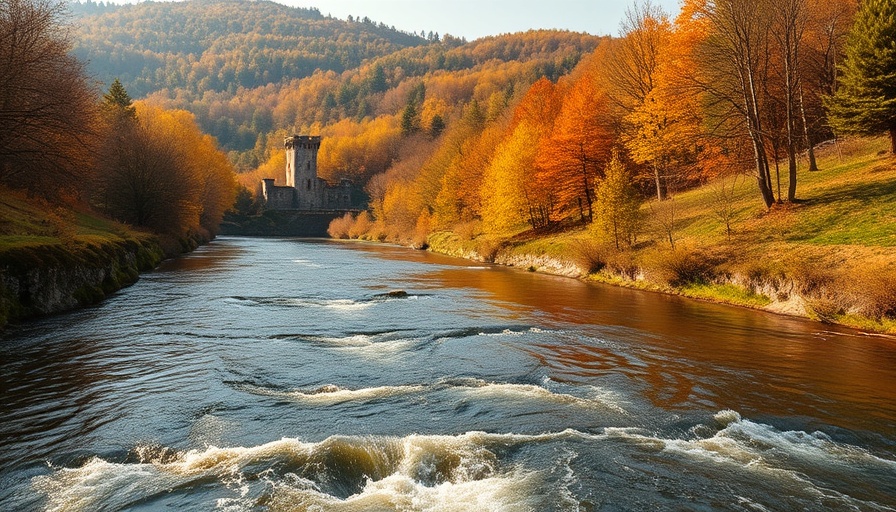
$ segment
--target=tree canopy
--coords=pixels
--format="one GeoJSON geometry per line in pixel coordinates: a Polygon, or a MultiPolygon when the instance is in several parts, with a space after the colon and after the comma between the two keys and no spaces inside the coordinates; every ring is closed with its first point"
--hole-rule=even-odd
{"type": "Polygon", "coordinates": [[[26,189],[35,194],[53,196],[63,192],[75,192],[88,178],[87,174],[91,164],[91,146],[95,132],[93,122],[96,112],[94,91],[88,83],[83,67],[70,53],[71,43],[63,24],[64,3],[53,0],[0,0],[0,183],[26,189]]]}
{"type": "Polygon", "coordinates": [[[829,121],[834,128],[844,133],[867,134],[890,133],[891,151],[896,154],[896,3],[890,0],[865,0],[861,3],[844,50],[844,59],[840,68],[839,87],[827,103],[830,111],[829,121]]]}

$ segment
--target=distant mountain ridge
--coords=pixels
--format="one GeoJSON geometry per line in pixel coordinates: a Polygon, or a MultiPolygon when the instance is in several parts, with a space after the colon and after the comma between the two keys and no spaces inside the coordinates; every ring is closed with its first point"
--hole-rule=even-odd
{"type": "Polygon", "coordinates": [[[92,3],[71,3],[70,7],[74,16],[75,56],[88,63],[90,72],[106,84],[117,76],[134,97],[141,97],[162,88],[184,88],[194,92],[210,90],[219,91],[242,87],[256,87],[270,83],[309,76],[317,69],[340,72],[357,67],[366,60],[387,55],[404,48],[428,44],[428,40],[369,21],[350,22],[324,16],[316,9],[295,8],[265,0],[191,0],[183,2],[146,2],[117,6],[92,3]]]}
{"type": "MultiPolygon", "coordinates": [[[[540,30],[483,38],[472,41],[434,34],[424,37],[400,31],[367,18],[342,20],[322,15],[319,10],[289,7],[267,0],[189,0],[181,2],[144,2],[126,5],[72,2],[74,54],[87,63],[89,72],[105,86],[117,77],[134,99],[146,98],[165,107],[191,111],[204,131],[215,136],[241,170],[253,170],[268,159],[285,131],[312,130],[329,138],[327,127],[341,126],[337,131],[356,137],[373,129],[373,119],[394,130],[408,106],[413,106],[422,127],[429,128],[435,119],[449,126],[461,117],[467,106],[477,103],[494,114],[542,76],[554,81],[573,70],[583,56],[591,54],[606,37],[556,30],[540,30]]],[[[339,163],[331,172],[353,178],[383,172],[395,156],[372,162],[339,163]]]]}

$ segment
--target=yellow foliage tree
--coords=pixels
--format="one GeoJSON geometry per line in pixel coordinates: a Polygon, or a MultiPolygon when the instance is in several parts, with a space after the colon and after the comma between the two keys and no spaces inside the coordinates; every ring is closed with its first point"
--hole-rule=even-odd
{"type": "Polygon", "coordinates": [[[499,145],[485,174],[482,186],[482,196],[483,200],[482,215],[483,224],[486,230],[498,234],[508,234],[517,231],[530,220],[530,204],[528,200],[531,194],[538,147],[537,142],[541,135],[537,127],[525,121],[517,125],[511,134],[499,145]]]}
{"type": "Polygon", "coordinates": [[[634,239],[638,223],[639,200],[637,191],[633,187],[631,174],[619,157],[618,153],[614,152],[612,158],[605,168],[603,177],[599,182],[596,193],[598,210],[596,227],[602,235],[611,239],[614,243],[617,250],[623,245],[631,245],[634,239]]]}
{"type": "Polygon", "coordinates": [[[216,233],[224,212],[235,201],[236,185],[232,167],[225,155],[218,150],[214,139],[200,132],[192,114],[181,110],[164,110],[141,101],[135,104],[137,118],[130,122],[117,125],[119,132],[111,135],[103,145],[93,201],[103,210],[122,221],[179,237],[194,234],[207,237],[216,233]]]}

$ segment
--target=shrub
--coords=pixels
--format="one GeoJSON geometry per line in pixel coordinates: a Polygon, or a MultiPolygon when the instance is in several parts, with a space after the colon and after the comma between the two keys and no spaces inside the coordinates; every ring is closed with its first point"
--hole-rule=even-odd
{"type": "Polygon", "coordinates": [[[896,318],[896,270],[889,268],[878,268],[868,269],[855,276],[852,281],[857,299],[859,313],[870,318],[878,320],[885,318],[896,318]]]}
{"type": "Polygon", "coordinates": [[[607,266],[608,252],[604,246],[598,242],[590,239],[576,240],[571,246],[573,258],[575,263],[580,269],[589,274],[598,272],[602,270],[607,266]]]}
{"type": "Polygon", "coordinates": [[[634,253],[630,251],[617,251],[609,254],[607,268],[613,271],[613,272],[630,280],[636,280],[642,268],[634,256],[634,253]]]}
{"type": "Polygon", "coordinates": [[[344,239],[348,238],[349,229],[353,222],[353,218],[351,213],[346,213],[343,217],[337,218],[331,221],[328,227],[327,233],[334,239],[344,239]]]}
{"type": "Polygon", "coordinates": [[[667,253],[660,263],[662,267],[666,272],[668,283],[673,286],[684,286],[690,284],[709,284],[717,275],[715,260],[707,253],[697,250],[693,251],[680,249],[667,253]]]}
{"type": "Polygon", "coordinates": [[[476,250],[484,262],[494,263],[500,249],[501,249],[502,245],[500,241],[493,239],[481,239],[477,245],[476,250]]]}
{"type": "Polygon", "coordinates": [[[815,297],[805,301],[806,307],[810,314],[820,321],[826,323],[834,323],[837,317],[845,313],[843,306],[837,300],[827,297],[815,297]]]}
{"type": "Polygon", "coordinates": [[[348,237],[354,239],[359,239],[366,235],[372,229],[373,222],[368,212],[365,211],[358,214],[351,222],[348,227],[347,234],[348,237]]]}
{"type": "Polygon", "coordinates": [[[475,221],[470,221],[459,223],[454,226],[453,231],[463,240],[473,240],[482,232],[481,221],[475,221]]]}

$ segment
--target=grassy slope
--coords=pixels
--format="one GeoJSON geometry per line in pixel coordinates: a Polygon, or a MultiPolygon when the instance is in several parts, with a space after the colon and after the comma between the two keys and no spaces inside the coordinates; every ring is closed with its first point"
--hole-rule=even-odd
{"type": "MultiPolygon", "coordinates": [[[[107,272],[102,282],[83,282],[74,292],[73,297],[80,305],[94,303],[110,293],[135,281],[138,271],[152,268],[162,259],[163,253],[156,236],[134,230],[77,207],[55,206],[15,191],[0,188],[0,275],[5,274],[14,282],[22,278],[23,273],[35,268],[104,268],[107,272]]],[[[34,303],[30,295],[24,297],[7,288],[5,282],[0,282],[0,330],[9,321],[13,321],[44,313],[44,303],[34,303]]]]}
{"type": "Polygon", "coordinates": [[[148,241],[153,239],[152,235],[134,230],[116,222],[103,218],[84,209],[55,206],[39,199],[31,198],[21,192],[0,188],[0,254],[23,248],[34,248],[44,246],[61,246],[77,244],[96,244],[105,241],[119,242],[128,240],[139,241],[148,241]]]}
{"type": "MultiPolygon", "coordinates": [[[[735,213],[733,242],[757,243],[790,246],[831,246],[854,245],[870,248],[896,247],[896,162],[886,154],[888,142],[885,138],[848,140],[838,146],[831,144],[819,151],[819,172],[808,172],[806,163],[802,161],[798,173],[797,204],[787,208],[778,208],[766,213],[760,204],[758,188],[753,178],[739,177],[731,204],[735,213]]],[[[710,185],[679,195],[675,199],[678,207],[677,236],[686,241],[720,244],[727,242],[724,226],[711,210],[717,184],[710,185]]],[[[781,187],[788,186],[785,175],[781,187]]]]}
{"type": "MultiPolygon", "coordinates": [[[[675,251],[671,249],[666,233],[653,218],[654,203],[642,206],[644,219],[637,249],[620,253],[594,242],[598,235],[583,229],[536,237],[521,235],[503,245],[503,254],[550,257],[584,268],[595,258],[607,264],[605,269],[588,276],[594,280],[812,317],[879,331],[896,332],[896,322],[891,318],[870,318],[856,313],[865,299],[859,296],[872,289],[875,300],[896,305],[896,293],[887,289],[896,283],[896,159],[886,154],[889,140],[882,138],[848,140],[819,149],[818,160],[820,171],[809,173],[807,161],[800,162],[796,205],[778,205],[768,212],[761,201],[755,179],[747,175],[728,179],[675,195],[673,202],[675,251]],[[700,282],[677,283],[671,268],[691,255],[697,260],[708,261],[710,279],[700,282]],[[731,239],[717,213],[719,183],[734,187],[728,203],[733,214],[731,239]]],[[[436,250],[453,245],[455,254],[492,247],[495,242],[467,241],[440,232],[431,239],[436,250]]],[[[786,168],[782,168],[782,188],[786,191],[786,168]]]]}

